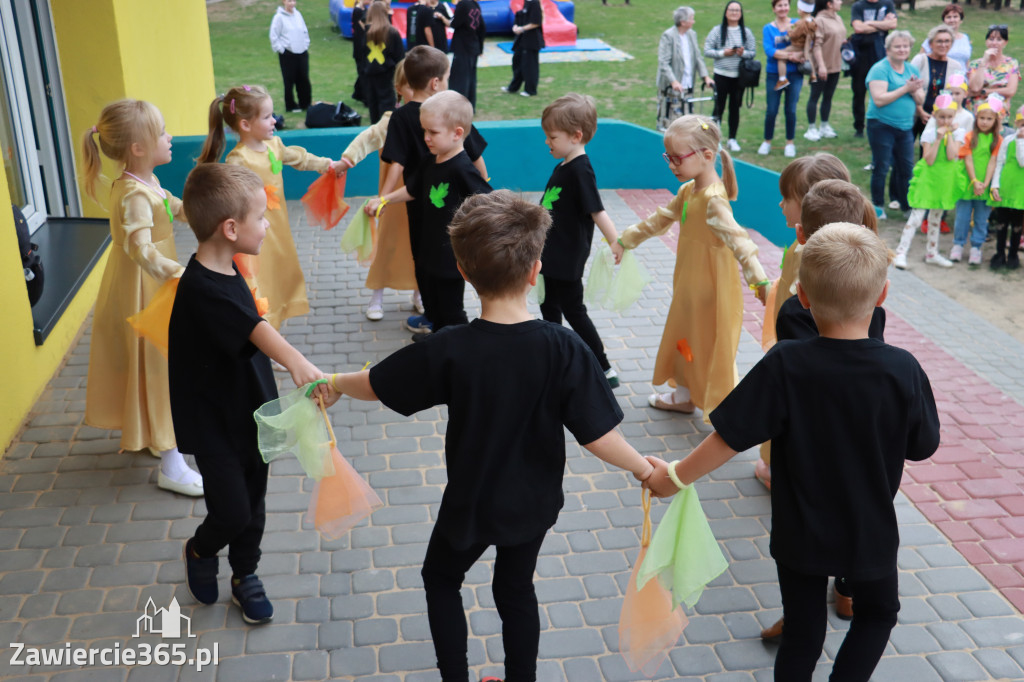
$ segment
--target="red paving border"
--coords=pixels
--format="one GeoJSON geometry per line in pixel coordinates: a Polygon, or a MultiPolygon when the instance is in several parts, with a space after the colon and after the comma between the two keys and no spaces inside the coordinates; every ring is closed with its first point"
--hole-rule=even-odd
{"type": "MultiPolygon", "coordinates": [[[[887,313],[886,341],[912,352],[928,374],[935,395],[941,423],[941,441],[938,451],[928,460],[907,465],[900,488],[926,518],[948,537],[956,549],[996,587],[1020,612],[1024,613],[1024,473],[1024,407],[930,340],[897,315],[887,313]]],[[[617,193],[638,216],[645,217],[672,198],[667,190],[621,190],[617,193]]],[[[760,248],[760,259],[770,278],[778,275],[782,249],[752,230],[750,235],[760,248]]],[[[760,340],[763,310],[749,290],[745,297],[744,328],[760,340]]],[[[661,239],[674,252],[678,239],[678,224],[661,239]]]]}

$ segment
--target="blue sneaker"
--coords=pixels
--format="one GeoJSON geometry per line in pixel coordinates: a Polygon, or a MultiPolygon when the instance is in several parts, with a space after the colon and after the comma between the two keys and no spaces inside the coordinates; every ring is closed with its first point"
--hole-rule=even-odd
{"type": "Polygon", "coordinates": [[[425,315],[415,315],[409,317],[405,322],[405,326],[407,329],[415,334],[427,334],[432,332],[432,324],[425,315]]]}
{"type": "Polygon", "coordinates": [[[263,624],[269,622],[273,616],[273,607],[267,598],[262,582],[256,575],[250,574],[238,581],[232,578],[232,601],[241,608],[243,620],[250,624],[263,624]]]}
{"type": "Polygon", "coordinates": [[[876,216],[876,218],[880,220],[886,220],[887,216],[883,207],[879,206],[873,206],[876,216]]]}
{"type": "Polygon", "coordinates": [[[197,601],[206,605],[216,603],[219,595],[218,591],[217,576],[219,565],[219,560],[217,556],[207,558],[197,557],[192,552],[193,539],[191,538],[186,542],[183,552],[183,556],[186,572],[186,587],[191,596],[197,601]]]}

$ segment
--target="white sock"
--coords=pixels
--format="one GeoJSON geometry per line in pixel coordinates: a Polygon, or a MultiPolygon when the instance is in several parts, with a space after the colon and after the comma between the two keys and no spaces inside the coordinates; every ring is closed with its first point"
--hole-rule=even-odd
{"type": "Polygon", "coordinates": [[[189,483],[201,480],[201,475],[189,467],[179,450],[176,447],[171,449],[161,451],[161,472],[169,478],[181,483],[189,483]]]}
{"type": "Polygon", "coordinates": [[[673,393],[673,403],[680,404],[690,402],[690,392],[688,388],[683,386],[677,386],[673,393]]]}
{"type": "Polygon", "coordinates": [[[373,290],[369,304],[370,307],[376,305],[378,306],[382,305],[383,300],[384,290],[382,289],[373,290]]]}

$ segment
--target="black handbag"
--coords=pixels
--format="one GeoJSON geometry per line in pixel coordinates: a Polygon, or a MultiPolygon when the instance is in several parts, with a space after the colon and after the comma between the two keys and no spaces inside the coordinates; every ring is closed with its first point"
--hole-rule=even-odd
{"type": "Polygon", "coordinates": [[[339,102],[335,104],[324,102],[317,102],[308,108],[306,114],[306,128],[347,127],[361,125],[361,115],[343,102],[339,102]]]}
{"type": "Polygon", "coordinates": [[[747,89],[746,97],[747,101],[746,104],[747,108],[752,108],[756,91],[759,86],[762,67],[761,63],[755,59],[742,59],[740,63],[738,80],[741,88],[747,89]]]}

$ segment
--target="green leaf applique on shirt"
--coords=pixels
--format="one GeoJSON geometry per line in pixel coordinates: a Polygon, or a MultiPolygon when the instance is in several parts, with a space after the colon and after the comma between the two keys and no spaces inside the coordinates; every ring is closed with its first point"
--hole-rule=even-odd
{"type": "Polygon", "coordinates": [[[272,150],[268,150],[268,157],[270,164],[270,169],[272,174],[280,174],[282,171],[283,164],[276,156],[272,150]]]}
{"type": "Polygon", "coordinates": [[[562,189],[563,188],[555,186],[549,188],[545,191],[541,201],[541,206],[547,210],[552,210],[554,202],[558,200],[562,189]]]}
{"type": "Polygon", "coordinates": [[[164,198],[163,203],[169,222],[174,223],[174,215],[170,206],[169,198],[164,198]]]}
{"type": "Polygon", "coordinates": [[[444,199],[447,197],[449,188],[449,183],[442,183],[437,186],[431,188],[429,194],[429,199],[434,206],[438,208],[443,208],[445,204],[444,199]]]}

